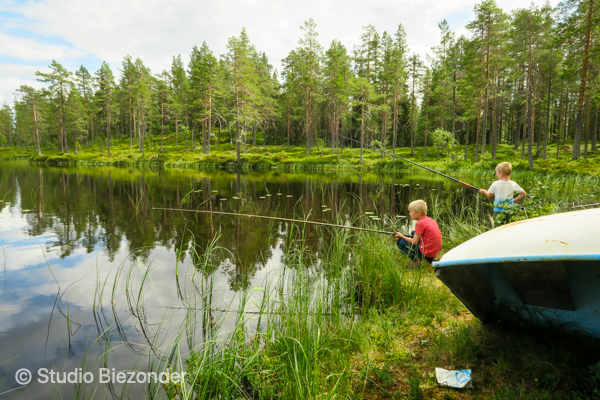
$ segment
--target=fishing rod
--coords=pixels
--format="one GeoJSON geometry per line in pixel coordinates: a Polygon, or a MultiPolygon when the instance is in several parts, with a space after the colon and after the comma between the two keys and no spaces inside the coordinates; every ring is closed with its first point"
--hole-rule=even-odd
{"type": "Polygon", "coordinates": [[[437,174],[466,186],[475,190],[479,191],[479,188],[461,181],[457,179],[439,172],[427,167],[412,161],[393,154],[385,151],[363,143],[357,140],[341,135],[339,136],[361,144],[365,147],[367,147],[391,156],[412,164],[429,171],[437,174]]]}
{"type": "Polygon", "coordinates": [[[167,208],[157,208],[153,207],[154,210],[176,211],[189,212],[204,213],[225,215],[229,215],[241,217],[255,218],[259,218],[301,223],[318,225],[342,228],[345,228],[359,230],[385,234],[390,235],[395,235],[397,232],[391,232],[379,230],[358,227],[342,225],[338,225],[321,222],[310,221],[306,220],[290,219],[277,217],[265,216],[250,214],[245,214],[225,212],[202,210],[183,209],[167,208]]]}

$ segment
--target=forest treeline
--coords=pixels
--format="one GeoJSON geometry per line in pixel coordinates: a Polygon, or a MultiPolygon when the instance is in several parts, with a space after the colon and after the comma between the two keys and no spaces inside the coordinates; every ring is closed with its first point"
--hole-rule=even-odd
{"type": "Polygon", "coordinates": [[[464,158],[471,152],[476,162],[487,155],[495,158],[498,143],[512,144],[533,166],[533,156],[545,158],[548,142],[558,143],[557,150],[572,151],[573,161],[597,149],[600,89],[600,11],[599,0],[565,0],[556,7],[532,5],[506,14],[493,0],[486,0],[474,6],[475,19],[467,25],[471,37],[457,36],[444,19],[439,25],[440,41],[423,60],[411,50],[401,23],[395,32],[378,32],[374,26],[364,26],[359,43],[349,50],[336,39],[326,49],[319,43],[317,25],[312,19],[304,23],[298,45],[283,60],[280,75],[264,54],[253,45],[245,31],[228,39],[226,53],[217,58],[206,43],[192,49],[187,67],[180,56],[174,56],[171,68],[154,75],[141,59],[124,56],[117,77],[106,62],[93,74],[82,65],[75,73],[53,60],[48,73],[36,72],[36,77],[47,86],[40,90],[24,85],[16,91],[13,109],[5,104],[0,112],[0,146],[31,147],[38,155],[45,149],[68,153],[95,145],[109,153],[111,144],[120,139],[144,152],[149,143],[162,150],[166,143],[209,154],[212,144],[231,143],[236,146],[238,159],[248,145],[267,144],[306,146],[307,155],[314,146],[330,146],[332,151],[349,144],[347,136],[378,148],[410,147],[411,155],[418,146],[436,146],[438,150],[453,151],[455,143],[464,145],[464,158]]]}

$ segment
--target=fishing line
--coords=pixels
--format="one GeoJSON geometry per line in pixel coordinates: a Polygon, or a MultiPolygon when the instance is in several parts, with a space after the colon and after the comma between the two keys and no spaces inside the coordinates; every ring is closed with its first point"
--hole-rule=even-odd
{"type": "MultiPolygon", "coordinates": [[[[343,135],[339,135],[339,136],[361,144],[363,147],[367,147],[390,156],[404,161],[417,166],[444,177],[450,179],[463,185],[473,189],[479,191],[479,188],[461,181],[457,179],[434,170],[425,166],[404,158],[374,147],[363,143],[359,141],[343,135]]],[[[330,133],[332,132],[326,131],[330,133]]]]}
{"type": "Polygon", "coordinates": [[[345,228],[366,231],[385,234],[390,235],[395,235],[397,232],[391,232],[379,230],[358,227],[352,226],[329,224],[330,223],[319,222],[304,220],[292,219],[277,217],[235,213],[204,210],[181,209],[169,208],[157,208],[153,207],[154,210],[177,211],[189,212],[204,213],[236,216],[240,217],[257,218],[269,219],[310,224],[334,227],[341,228],[345,228]]]}

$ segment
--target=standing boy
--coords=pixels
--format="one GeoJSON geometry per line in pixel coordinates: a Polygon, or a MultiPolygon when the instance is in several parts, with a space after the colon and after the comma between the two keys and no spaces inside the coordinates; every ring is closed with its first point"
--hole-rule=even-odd
{"type": "Polygon", "coordinates": [[[430,264],[442,249],[442,237],[441,232],[436,222],[431,218],[427,217],[427,204],[422,200],[417,200],[410,203],[408,207],[411,219],[417,221],[415,228],[411,236],[404,235],[398,231],[394,237],[398,238],[397,245],[401,251],[409,257],[414,262],[408,266],[414,268],[419,266],[423,258],[430,264]]]}
{"type": "MultiPolygon", "coordinates": [[[[508,204],[513,204],[520,201],[526,196],[526,192],[515,182],[510,180],[510,175],[512,171],[512,165],[508,162],[502,162],[496,166],[496,174],[498,181],[493,182],[489,189],[490,190],[480,189],[479,192],[484,194],[490,198],[494,197],[494,210],[495,214],[506,212],[502,206],[508,204]],[[518,193],[517,197],[513,199],[515,193],[518,193]]],[[[506,213],[507,217],[510,214],[506,213]]]]}

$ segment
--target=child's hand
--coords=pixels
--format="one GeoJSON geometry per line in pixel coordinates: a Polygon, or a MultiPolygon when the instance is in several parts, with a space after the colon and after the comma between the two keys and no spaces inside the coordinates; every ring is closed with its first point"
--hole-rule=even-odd
{"type": "Polygon", "coordinates": [[[479,189],[479,193],[484,194],[486,194],[486,190],[484,189],[479,189]]]}
{"type": "Polygon", "coordinates": [[[403,235],[399,232],[398,231],[395,235],[396,238],[401,238],[403,235]]]}

